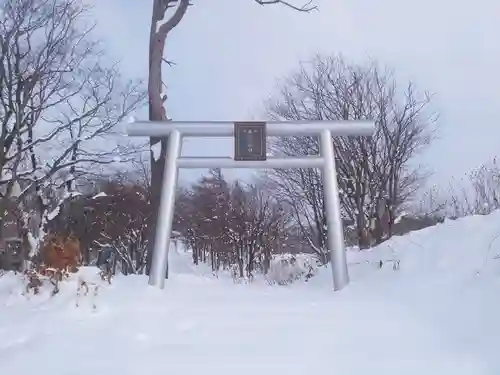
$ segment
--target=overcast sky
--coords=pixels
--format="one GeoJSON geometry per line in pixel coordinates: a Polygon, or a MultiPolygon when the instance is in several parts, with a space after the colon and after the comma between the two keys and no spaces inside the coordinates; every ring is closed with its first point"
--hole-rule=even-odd
{"type": "MultiPolygon", "coordinates": [[[[418,87],[435,93],[434,107],[440,112],[438,139],[421,160],[435,171],[433,182],[445,183],[453,176],[459,178],[472,168],[500,153],[500,47],[498,39],[500,34],[500,3],[496,0],[479,0],[472,2],[445,0],[315,0],[321,11],[308,14],[301,14],[279,6],[260,7],[251,0],[193,0],[194,5],[168,39],[165,57],[178,65],[167,70],[166,79],[169,97],[167,108],[169,116],[176,120],[236,120],[255,119],[262,107],[262,101],[275,90],[276,80],[295,69],[299,61],[310,58],[315,53],[341,53],[347,58],[361,62],[370,57],[394,68],[401,82],[412,79],[418,87]]],[[[147,77],[149,23],[151,16],[152,0],[106,0],[97,2],[95,13],[98,23],[98,31],[105,40],[111,55],[122,61],[122,70],[128,77],[147,77]]],[[[190,155],[230,155],[233,143],[220,141],[192,141],[187,144],[186,153],[190,155]]]]}

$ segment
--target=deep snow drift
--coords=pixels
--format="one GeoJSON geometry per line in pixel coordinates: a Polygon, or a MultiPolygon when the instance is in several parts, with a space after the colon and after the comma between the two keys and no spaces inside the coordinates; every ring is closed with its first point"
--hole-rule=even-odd
{"type": "Polygon", "coordinates": [[[63,285],[59,294],[52,298],[46,293],[28,298],[21,295],[23,287],[19,277],[9,273],[0,278],[0,374],[29,375],[36,373],[57,375],[119,374],[124,375],[143,374],[155,371],[160,374],[284,374],[289,375],[320,374],[345,375],[500,374],[500,260],[495,259],[500,250],[500,211],[486,217],[470,217],[396,238],[369,252],[348,252],[352,284],[340,293],[333,293],[330,270],[325,268],[307,283],[301,282],[287,286],[270,286],[257,277],[252,284],[235,285],[229,277],[213,278],[205,268],[190,265],[187,255],[172,253],[171,276],[163,292],[148,286],[146,277],[117,277],[110,286],[99,279],[94,268],[86,268],[63,285]],[[80,300],[80,307],[75,307],[78,276],[101,284],[93,309],[92,293],[80,300]],[[393,261],[400,260],[400,270],[393,271],[393,261]],[[385,262],[380,270],[378,264],[381,259],[385,262]]]}

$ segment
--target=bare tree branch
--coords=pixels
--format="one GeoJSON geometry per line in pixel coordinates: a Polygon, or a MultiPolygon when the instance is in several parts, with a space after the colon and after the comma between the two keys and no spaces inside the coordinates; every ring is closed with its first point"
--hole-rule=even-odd
{"type": "Polygon", "coordinates": [[[253,0],[257,3],[261,5],[267,5],[278,4],[283,5],[297,11],[304,12],[310,12],[316,10],[318,10],[318,6],[314,5],[312,0],[309,1],[301,6],[295,5],[289,2],[282,0],[253,0]]]}

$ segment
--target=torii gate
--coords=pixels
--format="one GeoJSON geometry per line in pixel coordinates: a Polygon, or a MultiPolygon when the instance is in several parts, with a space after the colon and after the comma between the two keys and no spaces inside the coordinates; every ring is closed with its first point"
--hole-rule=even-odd
{"type": "Polygon", "coordinates": [[[168,137],[168,146],[161,190],[161,197],[156,228],[153,258],[149,278],[149,284],[164,289],[165,279],[174,213],[175,195],[179,168],[261,168],[265,169],[312,168],[320,168],[322,173],[327,225],[327,239],[333,276],[334,290],[340,290],[349,283],[349,279],[344,240],[332,136],[371,136],[375,128],[374,121],[293,121],[245,122],[209,121],[200,122],[184,121],[150,122],[145,121],[128,124],[127,131],[128,136],[168,137]],[[268,158],[266,151],[267,136],[320,136],[320,155],[297,158],[268,158]],[[235,145],[235,157],[181,157],[182,141],[184,137],[224,137],[234,137],[235,145]]]}

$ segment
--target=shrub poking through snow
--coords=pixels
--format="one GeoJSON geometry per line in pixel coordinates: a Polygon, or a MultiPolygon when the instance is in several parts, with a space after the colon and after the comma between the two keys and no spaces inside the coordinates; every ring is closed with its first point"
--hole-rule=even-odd
{"type": "Polygon", "coordinates": [[[50,295],[56,295],[59,291],[59,285],[60,281],[69,277],[70,273],[64,270],[59,270],[54,268],[48,267],[42,265],[36,269],[27,270],[24,272],[27,279],[27,283],[25,291],[27,294],[31,291],[36,295],[40,293],[40,288],[44,286],[44,282],[49,282],[53,287],[50,295]]]}
{"type": "Polygon", "coordinates": [[[266,278],[269,284],[287,285],[299,280],[307,281],[317,273],[318,265],[316,258],[312,256],[304,254],[295,255],[287,254],[274,256],[271,262],[270,269],[266,276],[266,278]]]}
{"type": "Polygon", "coordinates": [[[35,271],[31,270],[27,270],[25,273],[27,277],[28,282],[26,286],[26,293],[29,293],[31,290],[36,295],[40,293],[40,288],[43,284],[41,279],[40,277],[35,271]]]}
{"type": "Polygon", "coordinates": [[[40,256],[41,264],[31,269],[24,271],[28,281],[26,288],[26,293],[32,292],[37,295],[46,280],[54,287],[51,293],[53,296],[59,292],[59,284],[63,279],[67,279],[71,273],[76,273],[80,264],[80,244],[77,238],[71,235],[65,236],[58,234],[49,234],[46,238],[41,248],[40,256]]]}
{"type": "Polygon", "coordinates": [[[80,264],[81,253],[80,248],[80,243],[78,239],[72,235],[65,236],[58,234],[49,234],[47,237],[42,246],[41,250],[42,264],[49,267],[59,270],[69,271],[69,272],[74,273],[78,271],[78,267],[80,264]]]}
{"type": "MultiPolygon", "coordinates": [[[[97,310],[96,300],[99,290],[99,286],[98,284],[87,281],[82,278],[79,278],[76,299],[76,307],[80,307],[80,300],[82,296],[88,296],[88,295],[92,288],[92,306],[93,310],[97,310]]],[[[101,277],[102,279],[102,275],[101,273],[101,277]]],[[[109,280],[108,281],[110,284],[109,280]]]]}

